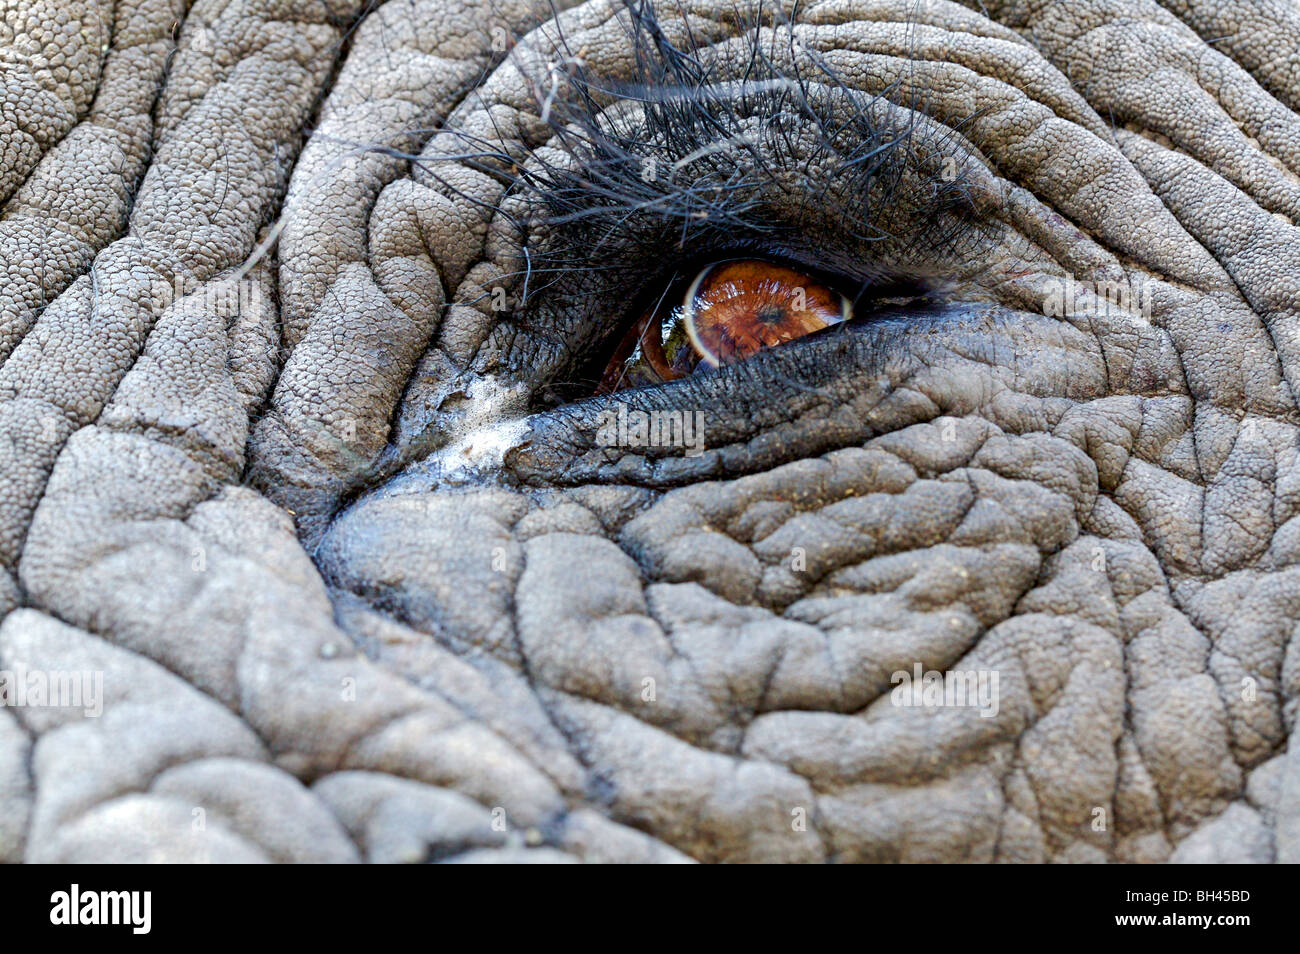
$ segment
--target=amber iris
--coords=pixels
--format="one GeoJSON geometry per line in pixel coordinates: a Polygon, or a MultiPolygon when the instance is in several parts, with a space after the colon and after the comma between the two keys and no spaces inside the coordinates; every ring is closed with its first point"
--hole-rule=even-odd
{"type": "Polygon", "coordinates": [[[763,350],[778,346],[848,319],[853,309],[848,299],[796,269],[762,260],[735,260],[711,264],[698,273],[680,298],[663,298],[627,331],[605,369],[596,393],[603,394],[630,387],[679,379],[702,367],[716,367],[741,361],[763,350]]]}
{"type": "Polygon", "coordinates": [[[739,362],[766,348],[772,348],[848,319],[850,306],[845,297],[809,279],[807,275],[787,267],[760,261],[736,261],[718,264],[702,271],[685,295],[683,322],[693,347],[703,361],[712,367],[739,362]]]}

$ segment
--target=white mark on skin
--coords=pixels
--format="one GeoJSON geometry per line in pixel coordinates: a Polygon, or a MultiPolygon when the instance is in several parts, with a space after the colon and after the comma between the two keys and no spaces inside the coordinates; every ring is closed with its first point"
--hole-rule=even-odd
{"type": "Polygon", "coordinates": [[[460,484],[477,478],[483,471],[502,467],[506,453],[522,444],[529,429],[528,418],[519,418],[477,429],[431,455],[425,460],[431,471],[437,475],[441,483],[460,484]]]}
{"type": "Polygon", "coordinates": [[[481,478],[487,472],[503,467],[505,454],[524,443],[530,419],[524,411],[520,388],[504,387],[492,379],[478,379],[470,385],[465,395],[466,413],[445,445],[427,457],[420,468],[439,484],[464,484],[481,478]]]}

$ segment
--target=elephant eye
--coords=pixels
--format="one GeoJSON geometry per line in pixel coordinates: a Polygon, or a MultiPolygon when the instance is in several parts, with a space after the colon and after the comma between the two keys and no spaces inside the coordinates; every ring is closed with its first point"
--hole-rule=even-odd
{"type": "Polygon", "coordinates": [[[604,394],[626,388],[674,380],[701,370],[737,363],[757,353],[841,323],[852,317],[853,305],[848,297],[802,271],[769,261],[746,259],[717,262],[704,267],[686,284],[679,279],[669,282],[663,293],[629,328],[608,362],[595,393],[604,394]]]}
{"type": "Polygon", "coordinates": [[[756,354],[868,314],[883,305],[900,305],[925,297],[924,285],[907,281],[861,286],[853,299],[838,289],[838,283],[813,276],[799,269],[772,261],[747,258],[712,262],[693,274],[678,274],[664,284],[659,296],[638,313],[608,360],[594,393],[598,395],[675,380],[698,372],[741,362],[756,354]]]}

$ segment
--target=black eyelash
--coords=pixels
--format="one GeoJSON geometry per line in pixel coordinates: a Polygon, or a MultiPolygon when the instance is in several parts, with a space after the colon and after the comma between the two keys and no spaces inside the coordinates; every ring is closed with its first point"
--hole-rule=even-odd
{"type": "MultiPolygon", "coordinates": [[[[767,241],[779,248],[791,224],[769,220],[765,195],[783,187],[778,175],[791,167],[827,165],[835,170],[825,178],[860,201],[842,203],[840,227],[844,237],[870,243],[897,237],[882,228],[880,210],[890,203],[901,177],[920,163],[913,149],[913,125],[882,127],[871,110],[885,95],[865,97],[845,84],[830,65],[813,55],[817,75],[785,72],[770,57],[778,42],[794,47],[793,23],[784,39],[769,32],[765,49],[762,22],[734,9],[733,16],[750,48],[740,95],[723,94],[717,86],[725,81],[695,54],[703,46],[691,34],[689,49],[680,49],[667,39],[648,1],[625,0],[625,24],[635,57],[635,79],[609,86],[590,76],[561,36],[568,68],[558,77],[564,89],[536,89],[546,111],[546,135],[572,162],[562,166],[549,161],[545,151],[527,147],[525,156],[502,154],[499,143],[475,140],[462,131],[447,128],[472,150],[443,159],[461,162],[507,181],[513,193],[532,197],[528,222],[513,221],[525,242],[521,302],[550,288],[559,277],[628,266],[628,245],[623,236],[630,222],[655,226],[648,251],[695,248],[727,252],[741,242],[767,241]],[[771,156],[749,143],[745,153],[753,165],[744,173],[718,144],[737,141],[742,123],[755,121],[785,135],[783,152],[771,156]],[[635,136],[601,118],[607,109],[620,101],[642,106],[644,119],[635,136]],[[844,118],[827,117],[814,106],[809,90],[813,81],[838,92],[849,107],[844,118]],[[789,136],[789,118],[817,131],[816,153],[798,152],[789,136]],[[657,173],[691,158],[692,178],[685,183],[657,173]]],[[[927,229],[937,224],[941,213],[972,205],[964,179],[935,180],[929,208],[914,210],[927,229]]],[[[928,232],[927,241],[937,247],[955,240],[950,220],[947,233],[928,232]]],[[[826,217],[825,193],[802,197],[826,217]]]]}
{"type": "MultiPolygon", "coordinates": [[[[571,97],[556,99],[547,121],[553,135],[575,162],[572,168],[543,164],[519,176],[515,185],[534,194],[542,211],[534,218],[530,234],[545,233],[546,241],[532,256],[532,270],[568,272],[624,265],[618,233],[632,217],[658,223],[661,247],[731,249],[739,237],[780,242],[784,224],[768,220],[763,195],[773,187],[782,188],[778,174],[790,166],[834,163],[840,186],[861,196],[861,203],[843,206],[841,226],[846,236],[869,242],[894,237],[880,229],[876,203],[888,202],[906,166],[898,157],[910,148],[912,127],[884,129],[871,116],[870,103],[849,90],[825,63],[818,80],[847,93],[853,112],[835,124],[813,107],[806,75],[782,73],[765,49],[759,22],[750,23],[743,34],[749,41],[749,60],[740,96],[719,92],[719,77],[690,50],[679,49],[666,38],[648,2],[629,2],[627,24],[636,59],[636,81],[601,87],[579,66],[567,75],[571,97]],[[744,152],[752,164],[745,173],[719,144],[738,142],[742,123],[753,121],[784,135],[784,154],[770,155],[746,142],[744,152]],[[602,111],[620,100],[643,107],[644,124],[637,139],[600,120],[602,111]],[[789,136],[789,118],[817,129],[818,153],[798,152],[789,136]],[[658,173],[690,160],[693,177],[686,183],[658,173]]],[[[933,212],[950,207],[962,184],[955,181],[936,194],[933,212]]],[[[825,195],[805,196],[815,206],[825,195]]]]}

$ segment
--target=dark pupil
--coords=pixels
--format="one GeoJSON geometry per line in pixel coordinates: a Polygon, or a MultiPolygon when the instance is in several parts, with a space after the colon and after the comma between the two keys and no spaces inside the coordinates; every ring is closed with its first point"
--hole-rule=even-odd
{"type": "Polygon", "coordinates": [[[764,324],[773,325],[781,323],[784,317],[784,312],[780,307],[772,305],[761,307],[757,312],[756,317],[758,321],[764,324]]]}

